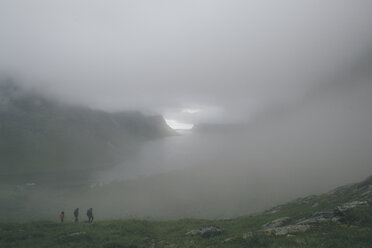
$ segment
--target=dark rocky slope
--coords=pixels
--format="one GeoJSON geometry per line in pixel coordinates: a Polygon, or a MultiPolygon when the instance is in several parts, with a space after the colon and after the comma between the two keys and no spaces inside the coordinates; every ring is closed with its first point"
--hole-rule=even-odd
{"type": "Polygon", "coordinates": [[[40,95],[22,90],[13,83],[5,82],[0,84],[0,173],[31,173],[49,170],[94,168],[115,165],[124,159],[127,155],[136,151],[141,142],[151,139],[162,137],[173,134],[172,130],[168,127],[161,116],[146,116],[138,112],[111,113],[77,106],[66,105],[46,98],[40,95]]]}

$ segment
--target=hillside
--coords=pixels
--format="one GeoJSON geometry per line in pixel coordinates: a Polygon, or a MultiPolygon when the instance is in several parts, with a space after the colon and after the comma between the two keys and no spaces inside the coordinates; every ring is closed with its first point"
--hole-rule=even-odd
{"type": "Polygon", "coordinates": [[[76,106],[67,105],[44,97],[33,92],[25,91],[12,82],[1,82],[0,88],[0,173],[34,173],[50,171],[89,169],[119,164],[127,155],[136,151],[141,142],[151,139],[162,137],[173,134],[172,130],[168,127],[161,116],[146,116],[138,112],[130,112],[112,113],[76,106]]]}
{"type": "Polygon", "coordinates": [[[362,182],[341,187],[325,194],[308,196],[276,207],[259,214],[232,219],[218,220],[209,220],[187,219],[172,221],[130,220],[102,221],[91,224],[83,221],[79,223],[71,223],[70,218],[67,218],[67,223],[47,222],[36,222],[20,224],[0,223],[0,247],[90,247],[110,248],[129,247],[247,247],[371,247],[372,241],[372,207],[372,176],[362,182]]]}

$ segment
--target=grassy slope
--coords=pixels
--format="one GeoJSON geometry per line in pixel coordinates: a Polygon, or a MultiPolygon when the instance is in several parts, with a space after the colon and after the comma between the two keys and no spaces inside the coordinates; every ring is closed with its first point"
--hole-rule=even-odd
{"type": "Polygon", "coordinates": [[[173,221],[125,220],[95,222],[94,224],[82,223],[68,223],[38,222],[19,224],[10,224],[6,223],[0,224],[0,247],[107,247],[222,247],[372,247],[372,208],[365,206],[355,208],[348,211],[346,217],[346,221],[343,225],[330,223],[314,226],[309,231],[291,236],[275,236],[265,234],[259,231],[263,223],[285,216],[290,217],[292,222],[301,218],[309,216],[317,211],[332,209],[342,203],[359,199],[360,189],[367,182],[367,189],[372,180],[370,177],[367,181],[357,184],[340,188],[331,193],[300,199],[277,207],[264,213],[250,216],[227,220],[206,220],[188,219],[173,221]],[[222,234],[211,238],[204,238],[200,236],[186,236],[185,232],[211,225],[221,227],[226,231],[222,234]],[[252,236],[244,239],[242,235],[252,231],[252,236]],[[78,232],[85,232],[79,235],[70,235],[78,232]],[[232,239],[228,242],[221,242],[226,239],[232,239]]]}

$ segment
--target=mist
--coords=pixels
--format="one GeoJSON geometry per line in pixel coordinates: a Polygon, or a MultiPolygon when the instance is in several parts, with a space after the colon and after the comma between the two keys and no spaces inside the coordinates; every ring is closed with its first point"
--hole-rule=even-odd
{"type": "Polygon", "coordinates": [[[0,128],[2,157],[1,164],[1,220],[13,221],[51,219],[61,209],[72,212],[75,207],[94,208],[98,219],[139,217],[156,219],[201,218],[229,218],[255,213],[296,198],[326,192],[338,186],[360,180],[372,174],[372,111],[372,18],[370,14],[372,3],[368,1],[228,1],[163,1],[78,1],[1,1],[0,6],[0,74],[2,85],[13,85],[0,88],[0,128]],[[173,130],[165,124],[173,122],[179,126],[194,125],[191,130],[173,130]]]}

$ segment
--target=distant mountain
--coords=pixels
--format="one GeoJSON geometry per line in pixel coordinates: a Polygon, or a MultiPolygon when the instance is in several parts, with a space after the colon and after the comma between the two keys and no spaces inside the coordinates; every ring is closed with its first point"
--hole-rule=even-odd
{"type": "Polygon", "coordinates": [[[66,105],[44,97],[38,94],[26,91],[20,88],[16,84],[9,82],[2,82],[0,86],[0,173],[28,173],[49,170],[94,168],[115,165],[124,159],[127,155],[136,151],[141,142],[174,134],[161,116],[146,116],[138,112],[131,112],[111,113],[98,110],[94,110],[84,107],[66,105]]]}

